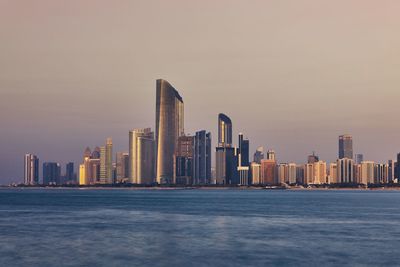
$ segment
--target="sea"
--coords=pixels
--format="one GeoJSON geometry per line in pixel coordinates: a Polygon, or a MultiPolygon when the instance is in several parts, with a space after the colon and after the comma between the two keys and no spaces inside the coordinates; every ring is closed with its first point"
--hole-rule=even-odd
{"type": "Polygon", "coordinates": [[[99,189],[22,189],[0,189],[0,266],[52,266],[266,266],[400,266],[400,191],[338,190],[242,190],[235,189],[161,190],[99,189]]]}

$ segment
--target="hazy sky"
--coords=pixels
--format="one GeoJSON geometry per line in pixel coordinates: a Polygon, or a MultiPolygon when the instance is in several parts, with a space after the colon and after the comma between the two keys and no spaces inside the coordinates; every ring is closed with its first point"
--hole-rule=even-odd
{"type": "Polygon", "coordinates": [[[176,1],[171,0],[117,1],[0,0],[0,184],[23,180],[23,157],[26,152],[38,154],[40,161],[79,162],[86,146],[102,146],[108,136],[113,137],[115,151],[128,151],[128,129],[155,126],[155,79],[165,78],[178,89],[185,102],[185,126],[187,134],[202,129],[211,130],[215,142],[217,135],[217,113],[224,112],[233,120],[235,143],[237,132],[243,132],[250,140],[252,153],[257,146],[275,149],[280,162],[305,162],[307,155],[315,150],[322,160],[333,161],[337,156],[337,139],[339,134],[348,133],[353,135],[355,152],[364,153],[366,160],[385,161],[400,151],[400,125],[398,120],[400,105],[400,1],[350,1],[297,0],[255,1],[176,1]]]}

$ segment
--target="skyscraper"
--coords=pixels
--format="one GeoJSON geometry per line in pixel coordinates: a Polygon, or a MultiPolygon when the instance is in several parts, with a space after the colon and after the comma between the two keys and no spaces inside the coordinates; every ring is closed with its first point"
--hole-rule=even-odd
{"type": "Polygon", "coordinates": [[[59,163],[53,162],[44,162],[42,172],[43,170],[43,185],[60,185],[62,184],[61,177],[61,167],[59,163]]]}
{"type": "Polygon", "coordinates": [[[339,159],[347,158],[348,159],[353,159],[353,142],[352,137],[353,136],[345,134],[347,135],[343,135],[339,136],[339,159]]]}
{"type": "Polygon", "coordinates": [[[125,152],[117,152],[116,155],[116,181],[121,182],[123,182],[123,180],[129,177],[129,153],[125,152]]]}
{"type": "Polygon", "coordinates": [[[258,147],[255,153],[254,152],[253,161],[259,164],[261,164],[261,160],[264,159],[263,147],[258,147]]]}
{"type": "Polygon", "coordinates": [[[178,138],[178,142],[175,156],[174,167],[175,165],[174,174],[174,178],[173,183],[184,185],[188,185],[193,183],[193,160],[194,140],[194,136],[181,136],[178,138]]]}
{"type": "Polygon", "coordinates": [[[239,148],[240,162],[240,166],[247,166],[247,168],[250,164],[249,153],[249,140],[244,138],[242,133],[239,133],[239,144],[238,142],[239,148]]]}
{"type": "Polygon", "coordinates": [[[136,184],[151,184],[155,182],[155,145],[154,134],[151,130],[151,128],[146,128],[144,129],[136,129],[129,132],[129,182],[136,184]]]}
{"type": "Polygon", "coordinates": [[[374,183],[374,179],[375,163],[372,161],[363,161],[361,164],[361,171],[360,180],[358,181],[360,184],[364,184],[366,185],[372,183],[374,183]]]}
{"type": "Polygon", "coordinates": [[[377,184],[383,184],[388,183],[389,169],[389,165],[387,164],[375,164],[374,169],[374,183],[377,184]]]}
{"type": "MultiPolygon", "coordinates": [[[[100,149],[100,183],[102,184],[106,184],[108,179],[107,180],[106,162],[106,148],[105,146],[101,146],[100,149]]],[[[86,166],[85,165],[86,173],[86,179],[88,179],[88,174],[87,176],[88,171],[88,167],[86,166]]]]}
{"type": "Polygon", "coordinates": [[[112,140],[111,138],[107,138],[106,143],[106,183],[109,184],[113,183],[113,155],[112,151],[113,145],[112,140]]]}
{"type": "Polygon", "coordinates": [[[79,185],[87,185],[86,174],[85,164],[80,164],[79,167],[79,182],[78,180],[79,185]]]}
{"type": "Polygon", "coordinates": [[[329,183],[333,184],[337,183],[337,164],[336,162],[334,163],[330,163],[329,168],[329,183]]]}
{"type": "Polygon", "coordinates": [[[313,184],[314,180],[314,163],[308,163],[304,165],[304,174],[303,183],[308,185],[309,184],[313,184]]]}
{"type": "Polygon", "coordinates": [[[397,162],[395,164],[395,179],[398,179],[399,184],[400,182],[400,153],[398,153],[397,156],[397,162]]]}
{"type": "Polygon", "coordinates": [[[24,184],[27,185],[35,185],[39,183],[39,160],[37,156],[32,154],[25,154],[24,161],[24,184]]]}
{"type": "Polygon", "coordinates": [[[232,147],[232,123],[230,118],[224,114],[218,114],[218,146],[216,149],[216,184],[239,184],[237,166],[238,168],[238,161],[236,148],[232,147]]]}
{"type": "Polygon", "coordinates": [[[231,147],[232,145],[232,124],[231,120],[227,115],[220,113],[218,116],[218,147],[231,147]]]}
{"type": "Polygon", "coordinates": [[[256,162],[252,162],[251,165],[251,180],[252,178],[251,184],[256,185],[260,184],[261,182],[261,164],[260,164],[256,162]]]}
{"type": "Polygon", "coordinates": [[[355,164],[361,164],[362,161],[364,161],[364,157],[363,154],[355,154],[355,164]]]}
{"type": "Polygon", "coordinates": [[[323,161],[313,162],[313,184],[325,184],[326,182],[327,170],[326,166],[327,168],[326,162],[323,161]]]}
{"type": "Polygon", "coordinates": [[[315,156],[315,152],[313,152],[313,154],[308,156],[307,163],[312,164],[319,161],[319,158],[316,154],[315,156]]]}
{"type": "Polygon", "coordinates": [[[72,162],[70,162],[66,164],[66,173],[65,178],[66,182],[70,183],[74,183],[76,182],[74,170],[74,163],[72,162]]]}
{"type": "Polygon", "coordinates": [[[193,167],[193,184],[211,184],[211,157],[212,159],[211,152],[211,133],[204,130],[196,132],[194,139],[194,144],[193,167]]]}
{"type": "Polygon", "coordinates": [[[389,160],[388,163],[388,169],[389,167],[388,174],[388,181],[389,183],[394,181],[395,179],[395,161],[393,160],[389,160]]]}
{"type": "Polygon", "coordinates": [[[273,160],[276,161],[276,155],[274,150],[268,150],[267,153],[267,158],[265,159],[269,160],[273,160]]]}
{"type": "Polygon", "coordinates": [[[156,176],[158,184],[170,184],[173,182],[174,164],[174,157],[179,136],[184,135],[184,105],[183,100],[176,89],[165,80],[159,79],[156,83],[156,144],[157,162],[156,167],[157,169],[156,176]]]}
{"type": "Polygon", "coordinates": [[[269,184],[269,185],[278,183],[277,182],[277,172],[276,161],[274,160],[269,159],[265,159],[261,161],[261,183],[264,184],[269,184]]]}
{"type": "Polygon", "coordinates": [[[112,146],[113,148],[112,139],[107,137],[106,142],[106,146],[104,146],[100,147],[100,183],[103,184],[111,184],[114,182],[113,179],[113,161],[112,146]]]}
{"type": "Polygon", "coordinates": [[[338,183],[355,183],[354,170],[354,163],[353,159],[347,158],[337,159],[337,179],[338,183]]]}
{"type": "Polygon", "coordinates": [[[237,184],[239,183],[238,179],[237,170],[238,163],[236,151],[238,149],[231,147],[216,147],[216,184],[237,184]]]}

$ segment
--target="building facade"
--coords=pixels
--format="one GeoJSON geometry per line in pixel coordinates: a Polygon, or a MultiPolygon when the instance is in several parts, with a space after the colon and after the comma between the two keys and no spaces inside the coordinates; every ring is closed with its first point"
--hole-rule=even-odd
{"type": "Polygon", "coordinates": [[[61,181],[61,167],[59,163],[53,162],[45,162],[44,161],[42,170],[43,172],[43,185],[62,185],[63,183],[63,181],[61,181]]]}
{"type": "Polygon", "coordinates": [[[212,179],[211,172],[211,164],[212,160],[211,153],[211,143],[212,145],[211,133],[204,130],[196,132],[194,139],[194,144],[193,167],[193,183],[198,185],[205,184],[210,184],[212,179]]]}
{"type": "Polygon", "coordinates": [[[339,159],[347,158],[348,159],[353,159],[353,140],[351,135],[345,134],[347,135],[343,135],[339,136],[339,159]]]}
{"type": "Polygon", "coordinates": [[[176,153],[177,142],[179,137],[184,135],[184,104],[182,98],[174,87],[165,80],[159,79],[156,83],[156,161],[156,179],[159,184],[173,184],[174,166],[174,156],[176,153]]]}
{"type": "Polygon", "coordinates": [[[154,134],[149,127],[144,129],[136,129],[129,132],[129,182],[135,184],[151,184],[155,182],[155,145],[154,134]]]}
{"type": "Polygon", "coordinates": [[[26,154],[24,158],[24,184],[27,185],[37,185],[39,182],[39,159],[36,155],[30,154],[26,154]]]}

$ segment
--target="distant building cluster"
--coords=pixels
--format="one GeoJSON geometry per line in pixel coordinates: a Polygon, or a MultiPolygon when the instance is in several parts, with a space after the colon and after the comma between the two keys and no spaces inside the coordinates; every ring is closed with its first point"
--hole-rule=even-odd
{"type": "Polygon", "coordinates": [[[268,149],[264,155],[264,147],[258,147],[253,156],[253,160],[250,159],[250,141],[240,132],[237,146],[233,145],[232,133],[233,126],[232,121],[228,116],[222,113],[218,115],[218,142],[215,151],[215,170],[211,168],[212,162],[211,133],[205,130],[199,130],[193,135],[186,134],[184,130],[184,102],[177,90],[165,80],[156,80],[156,112],[155,133],[149,128],[140,128],[129,131],[129,147],[127,152],[117,152],[114,158],[112,138],[107,138],[105,144],[92,150],[88,146],[85,150],[79,167],[76,171],[72,162],[68,163],[62,175],[61,166],[58,162],[44,162],[42,168],[42,180],[39,179],[39,158],[34,154],[25,154],[24,175],[24,185],[64,185],[68,184],[89,185],[101,184],[105,185],[122,183],[144,185],[164,184],[193,185],[284,185],[365,184],[377,184],[398,183],[400,176],[400,152],[397,157],[397,161],[391,159],[386,163],[377,163],[365,160],[362,154],[353,154],[353,139],[351,135],[340,135],[338,142],[338,160],[329,164],[321,159],[314,153],[307,158],[307,163],[303,164],[291,163],[278,163],[275,151],[268,149]]]}

